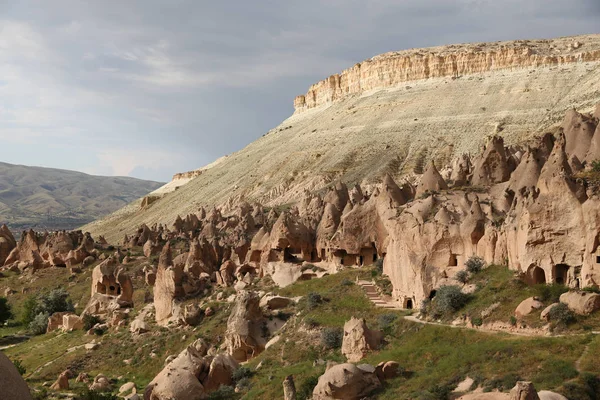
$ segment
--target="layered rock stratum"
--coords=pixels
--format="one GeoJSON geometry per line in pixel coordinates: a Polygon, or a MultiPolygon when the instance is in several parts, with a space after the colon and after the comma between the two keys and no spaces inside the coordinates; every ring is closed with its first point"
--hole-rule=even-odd
{"type": "MultiPolygon", "coordinates": [[[[395,179],[422,173],[431,159],[441,168],[462,153],[477,153],[490,135],[497,134],[509,145],[520,143],[559,123],[570,108],[589,112],[600,99],[600,80],[598,54],[600,47],[600,35],[587,35],[560,39],[446,46],[438,48],[406,51],[378,56],[361,67],[361,87],[339,77],[340,93],[316,95],[320,100],[311,106],[301,106],[295,114],[242,150],[219,160],[193,179],[184,174],[158,194],[150,207],[141,207],[141,201],[135,202],[106,218],[83,228],[115,242],[141,224],[171,223],[176,217],[197,211],[200,206],[230,206],[242,199],[261,202],[264,206],[279,206],[297,201],[305,192],[320,193],[337,182],[370,184],[380,183],[383,176],[388,173],[395,179]],[[409,65],[411,60],[420,60],[420,67],[409,65]],[[426,75],[423,60],[427,60],[429,71],[426,75]]],[[[310,90],[324,87],[321,82],[310,90]]],[[[348,72],[339,76],[353,75],[348,72]]]]}

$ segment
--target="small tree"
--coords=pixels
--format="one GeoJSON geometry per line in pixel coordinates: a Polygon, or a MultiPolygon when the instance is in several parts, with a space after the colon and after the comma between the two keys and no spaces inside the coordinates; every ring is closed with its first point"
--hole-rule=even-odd
{"type": "Polygon", "coordinates": [[[567,305],[563,303],[559,303],[559,304],[551,308],[548,314],[548,319],[553,322],[559,325],[567,326],[572,323],[576,322],[576,317],[573,311],[570,310],[567,305]]]}
{"type": "Polygon", "coordinates": [[[458,271],[455,277],[456,280],[464,285],[465,284],[468,282],[469,278],[469,276],[468,271],[464,270],[460,270],[462,271],[458,271]]]}
{"type": "Polygon", "coordinates": [[[9,304],[7,299],[3,297],[0,297],[0,324],[4,324],[7,321],[13,317],[10,304],[9,304]]]}
{"type": "Polygon", "coordinates": [[[465,265],[467,269],[467,271],[473,274],[480,272],[485,264],[484,260],[480,257],[476,256],[472,256],[466,261],[465,265]]]}
{"type": "Polygon", "coordinates": [[[41,313],[36,315],[34,319],[29,324],[29,330],[32,334],[36,335],[40,335],[45,333],[47,329],[49,314],[45,313],[41,313]]]}

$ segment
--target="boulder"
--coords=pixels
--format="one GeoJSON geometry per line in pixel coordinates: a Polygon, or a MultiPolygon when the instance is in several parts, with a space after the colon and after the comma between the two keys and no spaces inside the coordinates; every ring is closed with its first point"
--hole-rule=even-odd
{"type": "Polygon", "coordinates": [[[281,296],[270,295],[266,295],[261,298],[259,306],[262,308],[267,308],[273,310],[281,309],[286,307],[290,305],[294,301],[290,298],[281,296]]]}
{"type": "Polygon", "coordinates": [[[81,317],[74,314],[65,314],[67,315],[63,315],[62,322],[62,329],[68,332],[70,332],[74,330],[80,330],[84,328],[83,320],[81,317]]]}
{"type": "Polygon", "coordinates": [[[361,399],[368,396],[374,390],[380,387],[381,383],[375,374],[364,370],[353,364],[346,363],[333,366],[326,371],[318,380],[318,382],[313,391],[313,400],[330,400],[334,399],[355,400],[361,399]]]}
{"type": "Polygon", "coordinates": [[[368,328],[364,319],[358,319],[353,317],[345,323],[343,341],[341,350],[343,355],[345,355],[349,362],[357,362],[364,358],[367,354],[370,351],[378,349],[383,339],[383,333],[379,331],[371,330],[368,328]]]}
{"type": "Polygon", "coordinates": [[[560,394],[554,392],[542,390],[538,392],[539,399],[542,400],[569,400],[568,398],[560,394]]]}
{"type": "Polygon", "coordinates": [[[515,315],[518,319],[528,315],[535,310],[537,310],[543,307],[543,303],[542,303],[535,297],[531,297],[524,300],[519,304],[515,310],[515,315]]]}
{"type": "Polygon", "coordinates": [[[93,383],[89,386],[89,389],[92,390],[99,392],[107,392],[112,390],[110,382],[107,377],[102,374],[98,374],[94,379],[93,383]]]}
{"type": "Polygon", "coordinates": [[[28,386],[11,361],[0,351],[0,386],[3,398],[8,399],[31,400],[32,398],[28,386]]]}
{"type": "Polygon", "coordinates": [[[540,400],[536,390],[535,391],[534,385],[530,382],[522,381],[518,381],[515,386],[510,392],[510,400],[540,400]]]}
{"type": "Polygon", "coordinates": [[[228,386],[233,384],[232,375],[238,367],[237,361],[231,356],[227,354],[219,354],[213,358],[210,364],[210,369],[207,377],[203,381],[203,383],[207,392],[211,392],[218,389],[221,386],[226,385],[228,386]]]}
{"type": "Polygon", "coordinates": [[[600,309],[600,294],[582,291],[570,291],[562,294],[560,297],[560,302],[565,304],[574,312],[580,315],[588,315],[597,310],[600,309]]]}
{"type": "Polygon", "coordinates": [[[375,369],[375,373],[381,382],[398,376],[400,367],[399,363],[392,361],[388,361],[386,362],[382,362],[377,365],[375,369]]]}
{"type": "Polygon", "coordinates": [[[285,378],[283,382],[284,400],[296,400],[296,390],[293,377],[294,376],[290,375],[285,378]]]}
{"type": "Polygon", "coordinates": [[[55,390],[67,390],[71,387],[69,387],[69,382],[68,380],[70,376],[70,372],[71,371],[67,370],[60,374],[58,378],[50,388],[50,389],[55,390]]]}
{"type": "Polygon", "coordinates": [[[136,318],[131,323],[129,328],[130,332],[136,334],[140,334],[148,332],[150,329],[147,323],[142,319],[136,318]]]}
{"type": "Polygon", "coordinates": [[[561,303],[554,303],[543,309],[540,315],[540,319],[542,320],[549,321],[548,316],[551,310],[555,307],[559,305],[561,303]]]}

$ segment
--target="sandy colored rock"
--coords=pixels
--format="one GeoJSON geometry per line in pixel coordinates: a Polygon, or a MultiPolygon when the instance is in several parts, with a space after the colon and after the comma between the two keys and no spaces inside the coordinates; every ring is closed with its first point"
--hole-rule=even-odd
{"type": "Polygon", "coordinates": [[[237,296],[227,323],[227,330],[225,334],[225,344],[228,352],[236,361],[241,362],[249,360],[262,352],[266,343],[262,333],[262,327],[265,321],[259,306],[259,297],[255,292],[245,291],[240,291],[237,296]]]}
{"type": "Polygon", "coordinates": [[[67,390],[71,387],[69,387],[69,382],[68,380],[70,376],[70,370],[69,372],[68,370],[61,373],[56,381],[51,385],[50,389],[58,391],[59,390],[67,390]]]}
{"type": "Polygon", "coordinates": [[[519,304],[515,310],[515,315],[518,319],[528,315],[535,310],[539,310],[543,307],[543,303],[539,301],[536,297],[531,297],[524,300],[519,304]]]}
{"type": "Polygon", "coordinates": [[[346,357],[349,362],[357,362],[364,358],[369,352],[378,349],[383,339],[383,332],[368,329],[365,319],[352,318],[344,324],[343,340],[341,350],[342,354],[346,357]]]}
{"type": "Polygon", "coordinates": [[[326,371],[319,379],[317,384],[313,391],[313,400],[329,400],[334,399],[357,400],[367,396],[374,390],[382,385],[375,374],[366,372],[359,368],[353,364],[346,363],[333,366],[326,371]]]}
{"type": "Polygon", "coordinates": [[[518,381],[515,386],[510,392],[510,400],[540,400],[536,390],[531,382],[518,381]]]}
{"type": "Polygon", "coordinates": [[[588,315],[597,310],[600,309],[600,294],[590,292],[580,291],[582,292],[572,291],[564,293],[560,296],[560,302],[565,304],[574,312],[581,315],[588,315]]]}
{"type": "Polygon", "coordinates": [[[32,398],[28,386],[11,361],[0,351],[0,388],[2,388],[2,394],[7,399],[31,400],[32,398]]]}

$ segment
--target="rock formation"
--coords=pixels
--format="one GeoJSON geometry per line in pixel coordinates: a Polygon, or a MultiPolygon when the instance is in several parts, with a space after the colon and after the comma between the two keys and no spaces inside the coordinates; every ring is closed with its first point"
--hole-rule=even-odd
{"type": "MultiPolygon", "coordinates": [[[[585,61],[600,61],[600,51],[596,48],[585,50],[584,48],[572,49],[559,55],[553,53],[554,47],[552,41],[518,41],[516,42],[502,42],[483,45],[479,44],[410,50],[386,53],[367,60],[311,86],[306,94],[297,96],[294,101],[294,106],[297,113],[337,101],[346,96],[372,90],[393,87],[406,82],[441,77],[457,78],[464,75],[480,74],[485,72],[515,68],[552,66],[585,61]]],[[[558,45],[560,39],[553,41],[558,45]]]]}
{"type": "Polygon", "coordinates": [[[361,399],[368,396],[374,390],[381,386],[381,383],[375,374],[375,369],[369,365],[357,365],[346,363],[348,364],[339,364],[331,367],[320,377],[316,386],[313,391],[313,400],[330,400],[334,399],[355,400],[361,399]]]}
{"type": "Polygon", "coordinates": [[[345,323],[342,346],[341,350],[343,355],[347,358],[348,362],[357,362],[364,358],[369,351],[377,350],[379,347],[383,338],[382,332],[371,330],[367,327],[365,320],[352,317],[350,320],[345,323]]]}
{"type": "Polygon", "coordinates": [[[237,294],[234,306],[227,323],[227,330],[225,336],[225,344],[227,348],[227,352],[238,362],[244,362],[254,357],[263,351],[266,343],[263,333],[263,324],[266,322],[260,309],[259,304],[260,299],[256,293],[248,291],[242,291],[237,294]]]}

